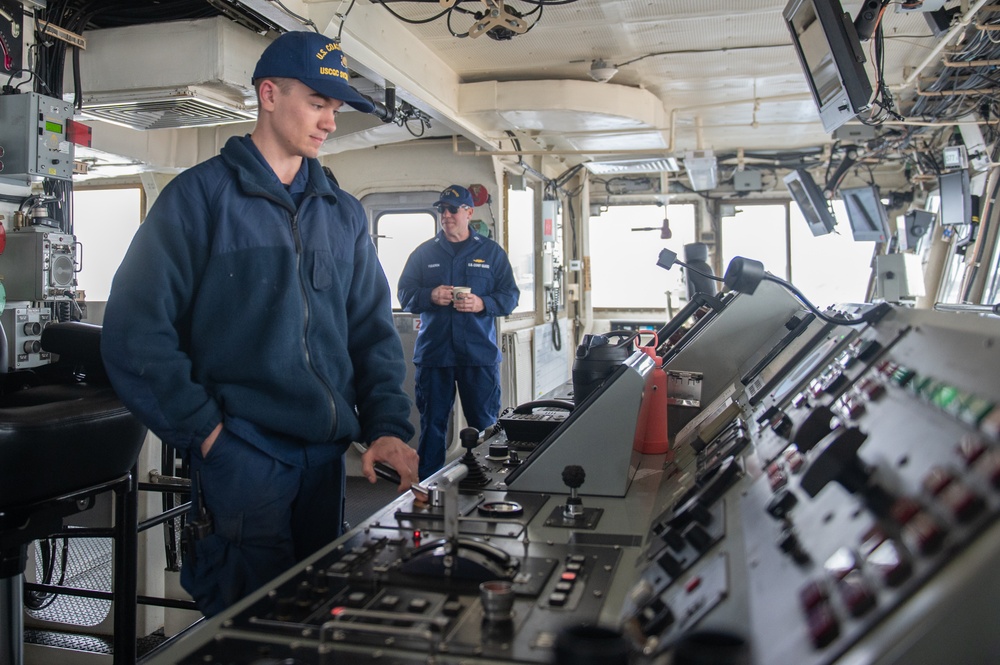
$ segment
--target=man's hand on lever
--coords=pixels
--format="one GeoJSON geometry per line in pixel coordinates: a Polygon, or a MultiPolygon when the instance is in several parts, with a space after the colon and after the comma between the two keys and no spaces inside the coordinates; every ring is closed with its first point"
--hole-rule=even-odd
{"type": "Polygon", "coordinates": [[[377,480],[376,463],[387,465],[396,471],[399,477],[398,491],[402,493],[408,490],[419,481],[418,470],[418,464],[419,458],[416,451],[397,437],[383,436],[372,442],[362,457],[362,472],[369,482],[374,484],[377,480]]]}

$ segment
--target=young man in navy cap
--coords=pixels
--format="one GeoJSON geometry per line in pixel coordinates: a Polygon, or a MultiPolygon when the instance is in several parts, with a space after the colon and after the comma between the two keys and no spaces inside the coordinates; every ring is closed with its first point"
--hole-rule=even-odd
{"type": "Polygon", "coordinates": [[[420,327],[414,351],[416,404],[420,413],[419,476],[424,479],[442,467],[445,460],[447,427],[457,387],[465,416],[470,426],[482,431],[496,422],[501,404],[499,367],[501,356],[496,337],[495,318],[510,314],[518,303],[519,293],[507,255],[497,243],[470,229],[469,224],[473,214],[473,197],[466,188],[454,184],[444,190],[435,204],[441,215],[441,230],[436,236],[417,247],[409,257],[399,279],[398,296],[404,310],[420,315],[420,327]],[[471,287],[471,293],[456,293],[456,287],[471,287]]]}
{"type": "Polygon", "coordinates": [[[354,440],[370,444],[361,461],[365,475],[375,483],[374,462],[386,462],[400,472],[402,492],[417,480],[417,453],[405,443],[414,434],[408,418],[411,405],[401,386],[406,365],[391,315],[390,292],[369,235],[362,205],[328,178],[316,158],[344,103],[368,113],[374,105],[348,84],[348,71],[339,44],[319,33],[284,33],[264,50],[253,75],[259,104],[257,124],[250,135],[230,138],[217,156],[180,174],[163,190],[139,230],[115,278],[104,320],[102,348],[107,370],[123,402],[167,444],[183,452],[190,464],[194,503],[185,545],[181,581],[206,615],[215,614],[339,536],[343,519],[344,483],[343,453],[354,440]]]}

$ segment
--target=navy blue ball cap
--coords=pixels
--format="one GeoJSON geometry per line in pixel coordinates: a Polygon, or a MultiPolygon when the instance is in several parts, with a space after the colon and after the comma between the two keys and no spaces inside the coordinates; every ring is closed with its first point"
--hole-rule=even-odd
{"type": "Polygon", "coordinates": [[[474,203],[472,195],[467,188],[457,185],[452,185],[442,191],[438,200],[434,205],[438,205],[442,204],[458,206],[465,205],[470,207],[474,207],[474,203]]]}
{"type": "Polygon", "coordinates": [[[324,35],[309,31],[293,31],[282,34],[267,47],[258,60],[253,75],[253,82],[266,77],[292,78],[298,80],[323,96],[339,100],[364,113],[370,113],[375,109],[372,103],[349,85],[349,73],[346,59],[338,42],[324,35]]]}

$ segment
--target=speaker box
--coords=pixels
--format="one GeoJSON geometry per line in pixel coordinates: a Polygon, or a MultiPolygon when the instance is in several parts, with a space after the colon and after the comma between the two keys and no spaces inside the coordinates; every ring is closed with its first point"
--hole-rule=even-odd
{"type": "Polygon", "coordinates": [[[912,210],[904,215],[904,225],[905,233],[900,236],[901,244],[905,242],[905,246],[900,249],[914,250],[922,237],[929,231],[934,221],[934,214],[926,211],[918,210],[912,210]]]}

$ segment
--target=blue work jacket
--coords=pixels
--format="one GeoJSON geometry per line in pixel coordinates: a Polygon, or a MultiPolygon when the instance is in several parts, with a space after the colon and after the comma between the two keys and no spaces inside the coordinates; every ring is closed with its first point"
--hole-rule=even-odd
{"type": "Polygon", "coordinates": [[[124,403],[165,442],[182,450],[198,446],[219,422],[277,459],[299,466],[323,463],[343,453],[352,441],[369,442],[385,434],[407,440],[414,434],[409,419],[411,403],[402,388],[406,362],[391,314],[390,291],[368,231],[365,213],[359,202],[326,177],[318,160],[306,160],[304,192],[298,206],[246,137],[232,137],[217,156],[183,172],[164,188],[138,231],[115,277],[104,320],[102,351],[109,377],[124,403]]]}
{"type": "Polygon", "coordinates": [[[496,338],[495,317],[509,315],[517,305],[520,294],[506,253],[497,243],[470,229],[470,238],[464,245],[450,243],[440,230],[436,236],[417,247],[409,257],[399,280],[398,296],[403,310],[420,315],[420,327],[414,351],[414,363],[421,366],[436,367],[495,365],[501,361],[501,354],[496,338]],[[484,301],[484,310],[477,313],[460,312],[451,307],[432,304],[431,293],[439,285],[467,286],[484,301]]]}

